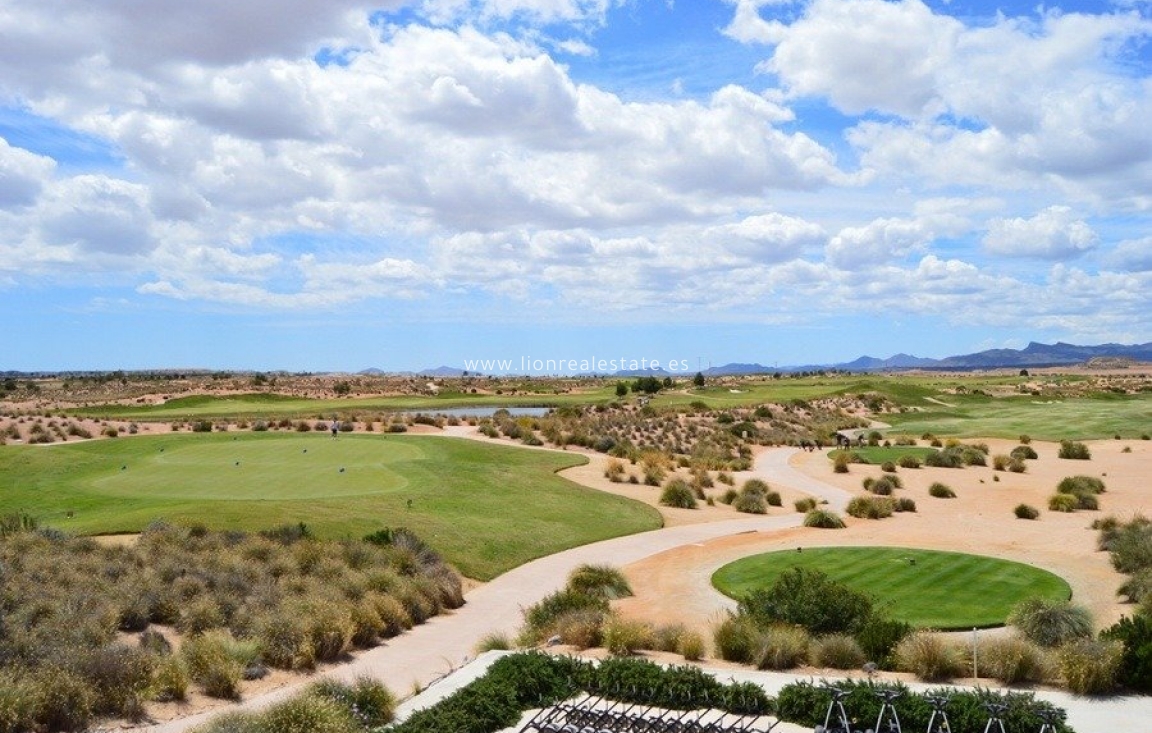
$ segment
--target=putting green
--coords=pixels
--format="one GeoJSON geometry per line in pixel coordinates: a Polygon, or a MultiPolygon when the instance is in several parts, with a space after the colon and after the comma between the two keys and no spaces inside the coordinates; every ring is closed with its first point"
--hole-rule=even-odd
{"type": "Polygon", "coordinates": [[[580,454],[533,450],[447,437],[345,433],[335,440],[326,434],[265,432],[143,436],[47,446],[5,446],[0,453],[0,514],[25,510],[45,525],[71,532],[93,534],[139,531],[154,520],[251,531],[304,521],[319,537],[359,537],[385,527],[407,526],[432,545],[467,576],[486,580],[532,559],[592,542],[660,527],[663,519],[655,509],[636,501],[583,487],[555,474],[587,460],[580,454]]]}
{"type": "Polygon", "coordinates": [[[292,435],[277,435],[265,440],[199,441],[165,441],[150,454],[136,455],[129,465],[110,459],[102,472],[91,478],[91,489],[104,495],[126,497],[145,495],[155,498],[196,499],[222,501],[322,499],[398,492],[410,484],[403,474],[405,464],[429,459],[428,453],[418,445],[391,440],[325,439],[304,440],[292,435]]]}
{"type": "Polygon", "coordinates": [[[720,568],[712,577],[714,587],[737,600],[753,590],[769,586],[786,570],[797,567],[820,570],[835,580],[871,596],[879,607],[888,609],[892,616],[918,627],[943,630],[981,628],[1003,625],[1012,608],[1025,599],[1036,596],[1063,601],[1071,596],[1071,588],[1064,580],[1050,572],[1028,565],[984,556],[928,550],[884,547],[825,547],[767,553],[743,558],[720,568]]]}

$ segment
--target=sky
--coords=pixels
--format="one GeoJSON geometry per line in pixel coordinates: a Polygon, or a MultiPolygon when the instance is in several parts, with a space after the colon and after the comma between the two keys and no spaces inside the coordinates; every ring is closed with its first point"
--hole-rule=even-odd
{"type": "Polygon", "coordinates": [[[735,362],[783,365],[847,362],[861,355],[938,357],[1038,342],[1152,342],[1152,1],[1075,1],[893,0],[0,0],[0,313],[0,370],[187,368],[313,371],[404,370],[507,359],[510,372],[538,360],[648,360],[690,369],[735,362]]]}

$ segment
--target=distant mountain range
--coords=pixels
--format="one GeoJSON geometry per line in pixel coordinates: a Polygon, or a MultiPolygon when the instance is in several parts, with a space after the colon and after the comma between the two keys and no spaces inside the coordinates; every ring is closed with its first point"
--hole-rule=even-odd
{"type": "MultiPolygon", "coordinates": [[[[705,376],[723,376],[829,370],[856,372],[873,372],[915,369],[936,370],[971,370],[1001,368],[1031,368],[1078,365],[1099,358],[1119,358],[1142,362],[1152,362],[1152,342],[1132,345],[1110,343],[1090,346],[1082,346],[1059,342],[1052,344],[1033,342],[1023,349],[993,349],[938,359],[924,358],[902,353],[883,359],[870,356],[862,356],[852,361],[834,364],[816,364],[775,367],[754,363],[732,363],[701,370],[705,376]]],[[[446,366],[418,371],[418,376],[447,378],[464,376],[464,370],[446,366]]],[[[662,369],[634,371],[617,371],[611,376],[684,376],[684,372],[673,373],[662,369]]],[[[377,375],[385,373],[378,369],[366,369],[359,374],[377,375]]]]}
{"type": "Polygon", "coordinates": [[[866,371],[889,371],[913,369],[942,370],[967,370],[1001,368],[1032,368],[1077,365],[1096,358],[1122,358],[1152,363],[1152,343],[1129,345],[1111,343],[1091,346],[1082,346],[1064,343],[1046,344],[1033,342],[1023,349],[993,349],[938,359],[924,358],[902,353],[884,359],[868,356],[862,356],[850,362],[834,364],[793,366],[775,368],[756,364],[729,364],[704,370],[704,375],[709,376],[821,370],[866,371]]]}

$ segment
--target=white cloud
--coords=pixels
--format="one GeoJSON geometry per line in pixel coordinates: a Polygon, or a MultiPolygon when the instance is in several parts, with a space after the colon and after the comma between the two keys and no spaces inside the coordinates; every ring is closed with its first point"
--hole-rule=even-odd
{"type": "Polygon", "coordinates": [[[830,264],[838,268],[850,270],[869,269],[884,265],[893,259],[900,258],[922,248],[933,239],[933,233],[921,221],[887,218],[876,220],[862,227],[845,227],[830,240],[826,248],[826,256],[830,264]]]}
{"type": "Polygon", "coordinates": [[[1030,218],[994,219],[988,222],[988,230],[983,239],[985,250],[997,254],[1012,257],[1031,257],[1056,260],[1077,257],[1096,247],[1100,237],[1085,221],[1076,217],[1070,208],[1065,206],[1051,206],[1030,218]]]}
{"type": "Polygon", "coordinates": [[[4,138],[0,137],[0,209],[17,207],[33,203],[43,187],[45,181],[51,177],[56,167],[55,160],[35,154],[20,148],[12,147],[4,138]]]}
{"type": "Polygon", "coordinates": [[[1152,236],[1120,242],[1110,254],[1107,259],[1109,264],[1127,272],[1135,272],[1152,273],[1152,236]]]}

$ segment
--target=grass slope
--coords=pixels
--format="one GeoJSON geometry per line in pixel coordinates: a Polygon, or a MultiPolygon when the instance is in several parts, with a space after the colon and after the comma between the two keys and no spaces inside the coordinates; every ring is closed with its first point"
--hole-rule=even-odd
{"type": "Polygon", "coordinates": [[[917,627],[945,630],[1002,625],[1011,609],[1022,600],[1035,596],[1062,600],[1070,597],[1071,589],[1065,581],[1052,573],[1024,564],[968,554],[901,548],[873,547],[829,547],[761,554],[740,559],[719,569],[711,578],[715,587],[730,597],[739,598],[755,589],[771,585],[780,574],[794,566],[821,570],[836,580],[872,596],[878,605],[890,608],[892,615],[917,627]]]}
{"type": "Polygon", "coordinates": [[[321,537],[358,537],[385,526],[407,526],[435,547],[465,575],[486,580],[529,560],[578,545],[660,527],[660,515],[649,506],[583,487],[554,474],[557,470],[582,463],[583,457],[440,437],[345,435],[334,441],[327,434],[247,433],[136,437],[53,446],[7,446],[0,451],[0,514],[24,509],[49,526],[80,533],[134,532],[158,517],[176,523],[201,523],[211,528],[256,530],[303,521],[321,537]]]}

